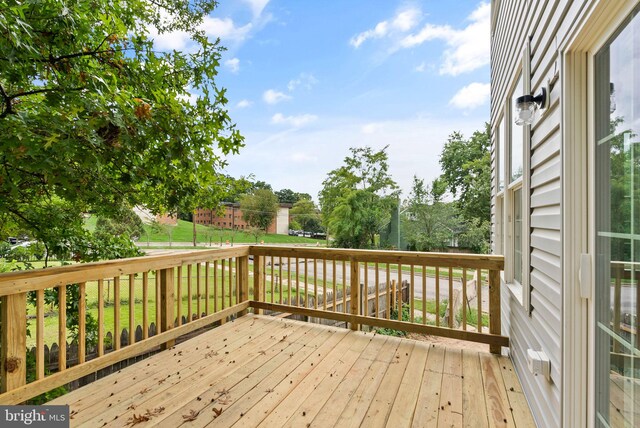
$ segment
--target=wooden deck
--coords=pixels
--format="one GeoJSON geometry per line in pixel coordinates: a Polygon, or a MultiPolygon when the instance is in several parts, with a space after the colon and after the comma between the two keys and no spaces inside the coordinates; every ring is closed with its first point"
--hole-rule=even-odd
{"type": "Polygon", "coordinates": [[[192,426],[282,427],[331,426],[395,427],[412,426],[472,426],[535,426],[510,360],[489,353],[449,348],[416,341],[258,315],[246,315],[57,399],[49,404],[70,404],[72,426],[113,427],[158,425],[163,427],[192,426]]]}

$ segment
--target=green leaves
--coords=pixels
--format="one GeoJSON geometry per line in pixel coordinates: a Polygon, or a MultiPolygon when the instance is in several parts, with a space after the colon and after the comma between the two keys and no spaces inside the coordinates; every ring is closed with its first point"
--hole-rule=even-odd
{"type": "Polygon", "coordinates": [[[259,189],[250,194],[244,195],[240,200],[240,206],[244,220],[252,227],[257,228],[266,232],[269,226],[275,218],[278,210],[278,200],[274,193],[269,189],[259,189]]]}
{"type": "Polygon", "coordinates": [[[209,41],[199,32],[202,19],[215,7],[215,1],[176,2],[167,0],[114,2],[103,0],[70,3],[57,0],[34,2],[3,1],[0,17],[0,134],[0,211],[37,236],[58,236],[54,231],[77,221],[82,211],[91,210],[102,216],[112,216],[123,203],[129,206],[143,205],[155,212],[192,211],[197,205],[213,206],[221,199],[224,190],[219,184],[219,171],[225,164],[224,155],[238,152],[244,141],[227,112],[225,90],[216,85],[215,78],[222,48],[217,41],[209,41]],[[157,32],[182,31],[192,36],[188,52],[162,52],[156,50],[149,36],[152,26],[157,32]],[[70,211],[66,216],[45,222],[35,214],[62,200],[70,211]],[[191,92],[199,96],[195,103],[190,102],[191,92]]]}
{"type": "Polygon", "coordinates": [[[351,156],[346,157],[343,166],[330,172],[323,183],[323,188],[319,195],[323,220],[333,238],[336,245],[340,247],[353,248],[367,248],[375,245],[375,237],[390,220],[390,213],[395,205],[399,192],[397,185],[388,172],[388,157],[386,151],[387,147],[375,152],[369,147],[362,148],[350,148],[351,156]]]}

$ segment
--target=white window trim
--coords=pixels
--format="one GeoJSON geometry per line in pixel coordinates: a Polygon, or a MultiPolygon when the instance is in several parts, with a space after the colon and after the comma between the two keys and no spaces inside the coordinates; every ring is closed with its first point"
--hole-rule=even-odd
{"type": "Polygon", "coordinates": [[[505,260],[504,282],[511,294],[525,309],[529,316],[531,312],[530,295],[531,291],[530,282],[530,205],[531,192],[530,187],[530,160],[531,156],[530,145],[530,125],[525,125],[527,133],[523,131],[523,149],[522,176],[510,183],[511,165],[511,135],[513,127],[517,126],[511,113],[511,107],[512,97],[530,93],[531,89],[530,56],[529,42],[527,41],[524,47],[520,66],[514,75],[515,79],[511,84],[504,104],[503,115],[505,119],[505,138],[508,143],[504,145],[505,151],[505,158],[503,175],[506,189],[496,194],[503,197],[503,252],[505,260]],[[520,284],[514,280],[513,251],[513,191],[522,187],[522,280],[520,284]],[[522,73],[523,88],[519,89],[516,86],[522,73]],[[523,94],[517,94],[519,90],[523,90],[523,94]]]}

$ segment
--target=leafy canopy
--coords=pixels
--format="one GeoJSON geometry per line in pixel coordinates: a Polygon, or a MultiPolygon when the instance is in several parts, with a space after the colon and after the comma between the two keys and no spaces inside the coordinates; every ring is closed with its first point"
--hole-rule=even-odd
{"type": "Polygon", "coordinates": [[[323,221],[337,246],[351,248],[367,248],[375,245],[375,236],[390,221],[391,211],[396,205],[399,193],[397,185],[388,172],[388,156],[386,152],[387,147],[375,152],[369,146],[361,148],[350,148],[351,156],[344,157],[344,165],[328,173],[319,196],[323,221]]]}
{"type": "Polygon", "coordinates": [[[240,207],[242,211],[244,220],[252,227],[265,231],[272,222],[276,216],[278,208],[278,200],[274,193],[268,189],[265,188],[256,190],[253,194],[248,194],[243,196],[240,201],[240,207]]]}
{"type": "Polygon", "coordinates": [[[0,199],[0,223],[9,223],[52,245],[77,236],[80,212],[91,210],[100,215],[111,216],[122,206],[143,205],[155,212],[193,211],[196,205],[215,206],[221,191],[219,171],[225,164],[224,155],[237,152],[244,141],[227,113],[225,90],[216,85],[215,79],[222,49],[218,40],[210,41],[202,30],[202,18],[213,10],[216,1],[129,0],[125,2],[102,0],[88,2],[51,0],[24,2],[5,0],[0,5],[0,199]],[[180,31],[188,34],[191,39],[187,52],[161,52],[154,48],[149,31],[161,33],[180,31]]]}

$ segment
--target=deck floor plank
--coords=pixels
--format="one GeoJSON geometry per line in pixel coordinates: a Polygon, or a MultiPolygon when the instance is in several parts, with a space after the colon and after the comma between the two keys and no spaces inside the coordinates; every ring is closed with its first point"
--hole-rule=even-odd
{"type": "MultiPolygon", "coordinates": [[[[180,344],[173,349],[155,355],[142,362],[128,367],[118,372],[117,376],[111,375],[91,384],[95,393],[87,395],[87,399],[81,402],[69,402],[75,413],[75,423],[79,425],[86,421],[92,421],[105,412],[105,403],[109,405],[108,409],[117,408],[124,409],[141,399],[146,394],[146,390],[154,387],[158,390],[169,388],[173,385],[180,383],[191,374],[210,364],[207,358],[207,352],[235,352],[247,343],[249,334],[247,328],[243,328],[244,323],[238,326],[233,322],[221,327],[219,334],[207,332],[180,344]]],[[[268,329],[268,324],[264,324],[251,333],[256,338],[268,329]]],[[[54,400],[53,404],[60,404],[60,400],[54,400]]],[[[73,391],[74,395],[83,390],[73,391]]]]}
{"type": "Polygon", "coordinates": [[[498,359],[490,354],[479,353],[482,374],[485,392],[485,399],[487,406],[487,412],[490,427],[502,427],[515,425],[508,400],[498,359]]]}
{"type": "MultiPolygon", "coordinates": [[[[373,340],[373,334],[368,334],[366,337],[368,341],[360,352],[358,348],[353,348],[346,354],[340,358],[341,364],[337,364],[331,372],[314,389],[314,391],[307,400],[303,401],[299,407],[293,412],[292,416],[283,427],[291,427],[310,426],[311,422],[320,411],[335,391],[335,395],[344,397],[343,392],[337,390],[342,381],[353,372],[357,373],[350,379],[358,379],[358,383],[365,371],[367,366],[371,364],[372,360],[371,356],[375,357],[382,348],[385,342],[384,340],[373,340]]],[[[315,423],[319,426],[326,426],[326,422],[322,421],[322,414],[321,418],[315,423]]]]}
{"type": "Polygon", "coordinates": [[[388,369],[384,378],[371,402],[362,422],[362,426],[367,427],[385,427],[391,409],[399,390],[406,369],[415,346],[415,342],[411,341],[402,341],[388,369]]]}
{"type": "MultiPolygon", "coordinates": [[[[214,408],[221,413],[220,418],[227,418],[232,413],[230,409],[237,403],[243,403],[247,400],[246,395],[256,388],[261,388],[260,384],[266,379],[281,376],[294,355],[299,352],[310,352],[305,349],[305,344],[328,337],[318,330],[305,328],[288,335],[286,339],[279,341],[269,348],[260,349],[255,359],[247,362],[235,372],[228,372],[212,383],[208,389],[171,413],[170,411],[165,419],[154,420],[155,425],[176,427],[180,426],[184,421],[183,415],[193,412],[213,415],[214,408]]],[[[206,426],[209,422],[209,418],[199,418],[189,424],[192,426],[206,426]]]]}
{"type": "MultiPolygon", "coordinates": [[[[288,381],[291,374],[294,369],[304,363],[307,358],[310,358],[319,346],[329,339],[332,334],[329,330],[319,331],[313,339],[305,344],[299,343],[300,350],[295,354],[296,358],[290,357],[292,349],[286,349],[285,354],[288,359],[283,362],[278,362],[279,366],[267,377],[260,378],[256,375],[252,382],[244,382],[244,384],[234,386],[230,391],[231,404],[226,408],[222,406],[223,402],[217,403],[213,403],[208,406],[212,412],[214,407],[223,411],[221,415],[216,418],[214,422],[208,423],[218,426],[230,426],[240,421],[245,424],[244,416],[252,408],[258,404],[269,394],[273,392],[278,384],[288,381]]],[[[199,423],[193,426],[204,426],[199,423]]]]}
{"type": "MultiPolygon", "coordinates": [[[[264,391],[261,399],[254,405],[246,410],[242,418],[237,423],[231,426],[246,427],[251,427],[258,426],[281,402],[287,398],[290,394],[307,376],[323,359],[325,355],[335,348],[343,350],[350,344],[347,339],[349,331],[345,329],[332,328],[333,333],[323,343],[315,345],[310,356],[302,361],[299,361],[299,365],[293,367],[288,377],[281,381],[271,388],[270,392],[264,391]]],[[[293,400],[297,400],[297,397],[292,397],[293,400]]]]}
{"type": "MultiPolygon", "coordinates": [[[[72,413],[71,426],[102,427],[149,426],[194,427],[300,427],[362,427],[507,426],[534,427],[533,420],[510,360],[484,352],[468,350],[274,317],[251,314],[202,334],[50,402],[54,404],[69,404],[72,413]],[[135,422],[134,418],[145,414],[149,410],[148,420],[135,422]]],[[[615,385],[623,396],[626,391],[615,385]]]]}
{"type": "Polygon", "coordinates": [[[313,418],[310,424],[312,427],[331,426],[335,426],[338,419],[341,413],[355,394],[359,386],[366,377],[376,372],[378,366],[382,367],[385,356],[390,359],[388,348],[388,337],[378,335],[377,339],[371,341],[371,345],[364,351],[361,357],[342,380],[333,393],[328,396],[320,409],[313,415],[314,409],[309,409],[313,418]]]}
{"type": "Polygon", "coordinates": [[[461,349],[451,348],[447,348],[445,354],[443,370],[442,386],[440,396],[440,409],[438,417],[438,427],[458,427],[462,426],[463,420],[462,414],[463,410],[462,378],[462,354],[461,349]]]}
{"type": "Polygon", "coordinates": [[[480,428],[488,426],[488,420],[486,403],[484,393],[484,387],[481,372],[480,360],[477,352],[467,350],[463,350],[463,356],[462,360],[463,367],[462,371],[463,375],[462,384],[463,406],[463,426],[471,428],[480,428]]]}
{"type": "MultiPolygon", "coordinates": [[[[93,394],[87,395],[80,389],[71,392],[59,398],[52,400],[49,404],[58,404],[62,403],[71,405],[79,411],[109,398],[115,390],[107,387],[113,383],[113,379],[109,376],[96,381],[91,384],[95,390],[93,394]]],[[[161,378],[159,368],[164,367],[164,356],[154,356],[144,360],[143,369],[138,365],[130,366],[123,369],[117,373],[133,374],[130,376],[123,376],[118,383],[119,387],[116,392],[121,392],[132,386],[137,387],[141,381],[156,382],[161,378]]],[[[216,331],[215,340],[210,344],[215,347],[218,343],[223,346],[222,342],[231,339],[241,331],[243,324],[252,322],[250,318],[244,317],[228,324],[224,328],[220,328],[216,331]]],[[[174,352],[182,351],[186,365],[203,358],[201,353],[196,350],[198,339],[205,340],[204,333],[176,346],[174,352]]],[[[241,342],[237,342],[239,347],[241,342]]]]}
{"type": "Polygon", "coordinates": [[[444,366],[444,360],[445,348],[441,346],[432,345],[428,355],[422,380],[420,387],[420,391],[417,397],[417,404],[412,423],[412,427],[432,427],[437,425],[440,406],[440,401],[439,397],[441,392],[444,366]]]}
{"type": "MultiPolygon", "coordinates": [[[[301,404],[310,398],[311,395],[315,393],[315,387],[319,384],[334,371],[338,370],[340,366],[349,366],[353,364],[371,339],[362,335],[351,335],[352,340],[344,341],[329,352],[322,359],[290,393],[286,399],[282,400],[278,405],[258,426],[265,427],[282,427],[293,414],[297,411],[302,415],[305,410],[297,410],[301,404]]],[[[318,353],[318,357],[322,357],[322,353],[318,353]]]]}
{"type": "Polygon", "coordinates": [[[501,356],[498,359],[506,391],[515,425],[519,427],[527,427],[535,428],[536,424],[530,411],[527,401],[510,360],[507,357],[501,356]]]}
{"type": "MultiPolygon", "coordinates": [[[[233,375],[243,366],[252,362],[258,358],[261,350],[281,347],[280,338],[285,335],[292,335],[301,326],[293,324],[285,330],[272,325],[273,330],[264,333],[255,340],[246,340],[238,349],[221,352],[206,359],[206,363],[200,366],[198,370],[191,373],[187,376],[177,375],[181,378],[179,382],[166,387],[165,383],[155,385],[146,392],[147,388],[141,391],[142,398],[136,400],[135,404],[127,406],[122,412],[123,405],[119,404],[118,409],[111,408],[96,419],[100,427],[105,422],[119,427],[121,419],[127,420],[142,411],[149,409],[156,409],[162,407],[166,409],[171,407],[178,408],[187,404],[191,399],[195,399],[204,391],[215,388],[215,384],[225,376],[233,375]]],[[[179,367],[176,354],[170,364],[175,368],[179,367]]],[[[200,346],[199,349],[206,353],[207,349],[200,346]]]]}
{"type": "Polygon", "coordinates": [[[417,403],[417,399],[425,370],[425,366],[430,348],[428,344],[424,343],[416,342],[412,353],[400,385],[399,390],[394,399],[393,405],[386,425],[388,428],[407,427],[411,425],[417,403]]]}
{"type": "Polygon", "coordinates": [[[373,363],[355,392],[349,399],[346,405],[340,413],[336,411],[338,418],[334,426],[343,427],[359,427],[367,411],[370,403],[384,377],[394,358],[401,342],[398,338],[390,337],[383,347],[380,354],[381,358],[373,363]]]}

